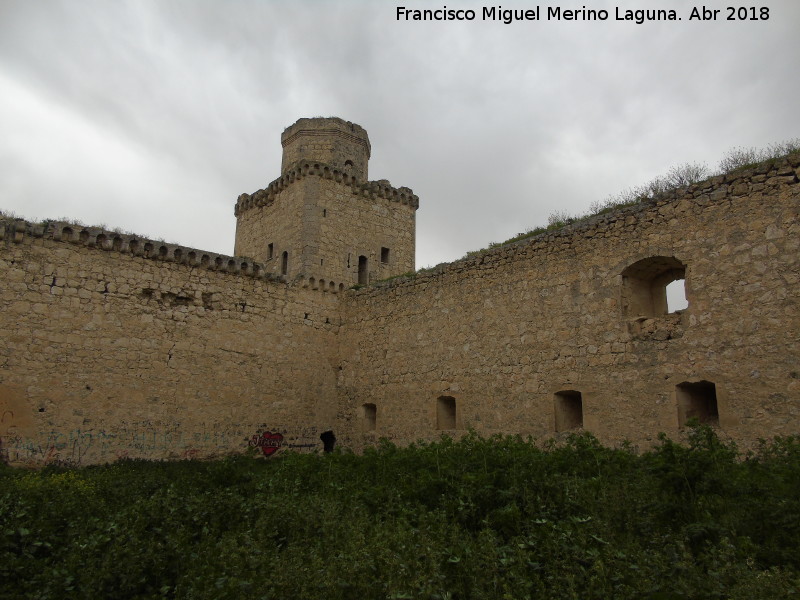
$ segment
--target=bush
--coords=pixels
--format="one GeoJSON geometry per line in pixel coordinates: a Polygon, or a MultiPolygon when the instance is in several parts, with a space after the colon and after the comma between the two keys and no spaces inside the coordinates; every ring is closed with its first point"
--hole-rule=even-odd
{"type": "Polygon", "coordinates": [[[86,469],[0,470],[0,598],[296,598],[733,598],[792,597],[800,587],[796,542],[800,537],[800,437],[779,438],[744,456],[706,427],[696,427],[685,446],[662,437],[658,446],[642,454],[604,447],[589,434],[573,435],[543,448],[515,436],[483,438],[474,434],[401,448],[385,441],[359,456],[344,452],[322,455],[284,453],[265,460],[242,456],[213,462],[161,462],[129,461],[86,469]]]}

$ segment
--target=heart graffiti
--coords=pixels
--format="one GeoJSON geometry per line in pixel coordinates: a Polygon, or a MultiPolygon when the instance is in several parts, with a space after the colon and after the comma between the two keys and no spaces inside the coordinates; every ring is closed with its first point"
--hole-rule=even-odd
{"type": "Polygon", "coordinates": [[[281,433],[265,431],[260,434],[253,435],[250,441],[248,442],[250,446],[259,447],[265,456],[270,456],[276,452],[283,444],[284,437],[281,433]]]}

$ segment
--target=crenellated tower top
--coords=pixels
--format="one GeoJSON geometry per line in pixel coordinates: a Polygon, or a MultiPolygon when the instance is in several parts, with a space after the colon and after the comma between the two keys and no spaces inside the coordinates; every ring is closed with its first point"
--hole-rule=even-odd
{"type": "Polygon", "coordinates": [[[336,117],[318,118],[302,118],[292,125],[285,129],[281,137],[283,152],[281,173],[285,174],[296,162],[303,160],[317,161],[325,163],[354,176],[361,181],[368,180],[368,161],[372,150],[366,130],[354,123],[336,117]]]}
{"type": "Polygon", "coordinates": [[[235,254],[264,264],[267,272],[324,292],[340,290],[413,271],[415,263],[415,213],[419,205],[419,198],[407,187],[394,188],[387,180],[368,181],[368,169],[371,147],[366,130],[357,124],[336,117],[324,118],[300,118],[281,135],[283,150],[281,175],[263,189],[239,196],[235,209],[237,220],[235,254]]]}

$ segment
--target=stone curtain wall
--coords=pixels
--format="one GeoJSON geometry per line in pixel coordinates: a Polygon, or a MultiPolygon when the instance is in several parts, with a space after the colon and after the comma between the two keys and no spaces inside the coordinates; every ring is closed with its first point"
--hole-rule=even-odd
{"type": "MultiPolygon", "coordinates": [[[[331,429],[341,443],[357,449],[384,436],[403,443],[467,431],[517,433],[546,438],[585,428],[606,442],[652,443],[661,430],[675,437],[691,416],[713,424],[722,433],[748,445],[758,438],[800,432],[800,155],[788,159],[710,181],[640,205],[620,209],[565,228],[416,275],[354,290],[274,274],[269,265],[62,223],[39,226],[13,220],[0,222],[0,460],[18,464],[91,464],[126,457],[162,458],[207,457],[254,448],[269,456],[276,448],[321,449],[320,434],[331,429]],[[663,314],[663,286],[685,276],[689,307],[678,314],[663,314]]],[[[368,211],[398,210],[398,218],[416,209],[416,196],[376,181],[345,198],[335,178],[315,177],[320,207],[343,220],[331,231],[319,224],[320,236],[338,235],[345,224],[374,226],[368,211]]],[[[334,255],[347,249],[336,238],[324,239],[334,255]]],[[[383,241],[367,237],[364,252],[383,241]]],[[[396,241],[399,261],[406,240],[396,241]]]]}
{"type": "Polygon", "coordinates": [[[244,451],[266,431],[283,434],[282,446],[321,447],[318,434],[336,426],[336,308],[325,296],[265,278],[259,264],[97,230],[83,230],[59,224],[37,227],[19,221],[2,223],[0,303],[0,450],[3,460],[16,464],[91,464],[125,457],[160,458],[204,457],[244,451]]]}
{"type": "Polygon", "coordinates": [[[799,155],[777,164],[714,179],[666,197],[596,217],[567,228],[440,267],[432,272],[357,291],[343,307],[341,392],[347,400],[354,428],[347,442],[357,448],[384,436],[404,443],[473,428],[482,434],[519,433],[544,438],[583,427],[607,442],[652,443],[660,431],[679,436],[679,426],[693,415],[716,425],[721,432],[743,442],[800,431],[800,197],[798,177],[799,155]],[[658,300],[651,288],[680,273],[676,265],[684,265],[689,308],[675,315],[646,314],[658,300]],[[651,299],[647,310],[638,295],[651,299]]]}

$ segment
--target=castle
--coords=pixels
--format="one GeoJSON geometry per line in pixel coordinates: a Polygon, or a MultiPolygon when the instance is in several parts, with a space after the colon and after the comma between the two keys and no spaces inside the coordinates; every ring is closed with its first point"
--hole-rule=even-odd
{"type": "Polygon", "coordinates": [[[762,437],[800,432],[800,158],[797,154],[725,175],[425,271],[414,274],[416,196],[410,189],[368,180],[369,138],[362,127],[336,118],[301,119],[284,131],[281,175],[264,189],[237,198],[235,256],[227,256],[64,222],[31,223],[14,218],[0,222],[0,320],[0,460],[21,465],[102,463],[126,457],[162,459],[208,457],[254,449],[268,456],[284,448],[323,450],[323,439],[358,451],[384,437],[403,444],[476,430],[479,434],[514,433],[545,439],[587,429],[605,443],[653,444],[660,431],[679,438],[691,418],[714,426],[724,436],[747,446],[762,437]],[[688,308],[669,313],[664,289],[672,281],[684,281],[688,308]]]}

